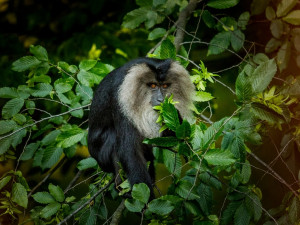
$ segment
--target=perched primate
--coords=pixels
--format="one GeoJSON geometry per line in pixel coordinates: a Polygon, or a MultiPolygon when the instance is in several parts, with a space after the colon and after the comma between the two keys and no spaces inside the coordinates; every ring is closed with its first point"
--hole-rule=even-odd
{"type": "Polygon", "coordinates": [[[164,135],[159,132],[160,126],[156,122],[159,114],[152,107],[160,104],[166,96],[174,95],[173,100],[180,102],[175,105],[182,119],[191,120],[192,114],[191,109],[194,86],[191,81],[188,73],[180,64],[169,59],[163,60],[148,58],[138,58],[127,63],[121,67],[113,71],[102,80],[95,92],[90,110],[89,119],[88,146],[90,154],[97,160],[101,168],[107,172],[112,172],[117,176],[121,165],[124,170],[131,185],[138,183],[144,183],[149,186],[151,193],[151,198],[154,198],[152,184],[154,183],[155,175],[153,162],[154,158],[152,151],[152,147],[142,143],[145,138],[152,138],[164,135]],[[147,165],[147,161],[151,161],[148,169],[147,165]]]}

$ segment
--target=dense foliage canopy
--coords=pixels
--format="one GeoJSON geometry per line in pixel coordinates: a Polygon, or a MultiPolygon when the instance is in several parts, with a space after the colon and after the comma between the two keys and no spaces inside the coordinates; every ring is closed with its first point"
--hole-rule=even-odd
{"type": "Polygon", "coordinates": [[[4,32],[0,34],[1,64],[0,103],[1,109],[0,134],[0,224],[11,224],[192,224],[197,225],[300,224],[299,178],[300,143],[299,108],[300,84],[300,6],[298,0],[256,0],[250,1],[228,0],[155,0],[118,1],[92,0],[86,2],[62,0],[52,1],[14,1],[0,0],[0,7],[3,17],[0,21],[4,32]],[[125,173],[118,193],[115,189],[113,175],[102,172],[95,160],[88,155],[87,140],[89,108],[96,85],[114,69],[128,61],[139,56],[176,60],[189,70],[196,90],[194,107],[195,121],[192,125],[185,120],[180,122],[172,97],[165,100],[157,109],[162,129],[171,129],[177,135],[170,137],[161,137],[143,140],[145,144],[153,145],[157,174],[155,199],[149,202],[150,190],[144,183],[134,185],[131,191],[125,173]],[[132,199],[126,199],[121,196],[130,190],[132,194],[132,199]]]}

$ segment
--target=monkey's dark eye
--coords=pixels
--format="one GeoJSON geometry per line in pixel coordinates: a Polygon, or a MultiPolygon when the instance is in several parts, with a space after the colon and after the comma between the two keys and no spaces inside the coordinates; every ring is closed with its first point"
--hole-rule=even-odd
{"type": "Polygon", "coordinates": [[[150,83],[148,84],[150,88],[155,89],[157,86],[158,85],[154,83],[150,83]]]}
{"type": "Polygon", "coordinates": [[[169,87],[171,85],[169,84],[164,84],[161,86],[165,89],[169,87]]]}

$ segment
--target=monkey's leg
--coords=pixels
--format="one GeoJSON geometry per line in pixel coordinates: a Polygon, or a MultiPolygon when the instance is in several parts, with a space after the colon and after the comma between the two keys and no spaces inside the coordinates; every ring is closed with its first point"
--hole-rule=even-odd
{"type": "Polygon", "coordinates": [[[127,175],[127,177],[131,185],[132,186],[139,183],[144,183],[149,187],[150,191],[150,199],[153,199],[154,197],[153,189],[152,184],[152,180],[147,168],[147,163],[145,159],[141,153],[136,152],[135,153],[133,149],[129,152],[122,151],[120,155],[120,160],[123,167],[127,175]]]}

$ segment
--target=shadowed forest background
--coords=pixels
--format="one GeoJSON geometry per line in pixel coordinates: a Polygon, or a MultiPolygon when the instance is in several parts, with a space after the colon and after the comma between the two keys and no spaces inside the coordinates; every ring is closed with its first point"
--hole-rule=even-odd
{"type": "MultiPolygon", "coordinates": [[[[0,224],[186,224],[205,225],[228,224],[242,225],[253,224],[300,224],[299,182],[300,176],[299,128],[300,64],[300,3],[294,0],[206,0],[200,1],[172,0],[114,0],[62,1],[14,0],[0,0],[0,106],[1,110],[0,133],[0,224]],[[134,187],[134,199],[123,201],[114,188],[112,176],[103,172],[89,155],[86,142],[88,111],[95,87],[112,70],[135,58],[147,56],[164,59],[171,58],[180,62],[191,74],[197,93],[195,100],[196,124],[173,124],[164,120],[173,106],[163,108],[160,113],[166,126],[170,129],[175,126],[177,140],[147,140],[153,146],[156,159],[156,199],[148,203],[148,189],[141,185],[134,187]],[[187,6],[191,8],[186,14],[182,13],[187,6]],[[84,206],[80,211],[76,211],[80,206],[84,206]]],[[[124,183],[123,192],[129,187],[124,183]]]]}

